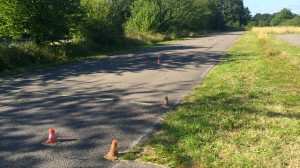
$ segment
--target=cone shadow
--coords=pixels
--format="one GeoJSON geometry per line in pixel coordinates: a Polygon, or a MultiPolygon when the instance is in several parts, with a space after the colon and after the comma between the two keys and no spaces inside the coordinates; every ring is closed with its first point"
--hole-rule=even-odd
{"type": "Polygon", "coordinates": [[[69,139],[59,139],[59,142],[63,143],[64,142],[77,141],[78,139],[71,138],[69,139]]]}

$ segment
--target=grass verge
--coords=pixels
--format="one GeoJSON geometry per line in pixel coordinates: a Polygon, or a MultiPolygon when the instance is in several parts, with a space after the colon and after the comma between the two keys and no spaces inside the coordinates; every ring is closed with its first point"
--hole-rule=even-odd
{"type": "Polygon", "coordinates": [[[208,75],[202,84],[194,90],[176,110],[168,112],[162,125],[162,129],[151,138],[142,155],[141,160],[163,164],[169,167],[299,167],[300,163],[300,80],[300,49],[270,35],[264,39],[260,38],[253,32],[247,32],[235,43],[226,56],[226,61],[214,68],[208,75]]]}
{"type": "MultiPolygon", "coordinates": [[[[142,39],[135,39],[127,38],[115,45],[112,44],[104,47],[102,45],[89,42],[70,43],[55,45],[44,45],[39,46],[31,42],[21,43],[0,43],[0,77],[4,77],[9,76],[26,73],[28,72],[69,63],[83,61],[91,59],[101,58],[105,58],[114,55],[126,54],[126,53],[143,50],[152,47],[166,45],[177,41],[189,39],[190,38],[175,37],[170,37],[164,39],[160,34],[155,35],[147,34],[151,40],[140,41],[142,39]]],[[[206,36],[216,32],[208,31],[201,32],[195,33],[190,33],[187,37],[193,37],[206,36]]]]}
{"type": "Polygon", "coordinates": [[[131,43],[123,47],[119,47],[105,51],[96,51],[99,49],[92,49],[89,51],[90,47],[83,44],[66,44],[59,46],[38,46],[32,43],[14,44],[0,44],[0,77],[4,77],[9,76],[26,73],[32,71],[60,65],[70,63],[82,61],[99,58],[106,58],[113,55],[125,54],[131,52],[137,51],[156,46],[165,45],[172,43],[179,40],[166,40],[166,41],[151,43],[147,43],[135,42],[131,41],[131,43]]]}

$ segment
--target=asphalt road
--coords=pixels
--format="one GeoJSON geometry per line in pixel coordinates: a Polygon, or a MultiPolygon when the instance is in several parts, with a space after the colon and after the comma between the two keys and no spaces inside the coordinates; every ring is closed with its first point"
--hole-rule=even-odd
{"type": "Polygon", "coordinates": [[[80,63],[75,63],[8,78],[0,79],[0,167],[108,167],[112,167],[117,164],[120,166],[120,162],[113,162],[103,159],[104,154],[108,152],[112,139],[117,139],[120,153],[128,150],[154,122],[158,120],[166,111],[161,107],[165,94],[169,97],[171,105],[178,103],[185,96],[201,81],[212,67],[219,62],[221,57],[243,32],[233,32],[192,39],[129,54],[115,56],[105,59],[97,59],[80,63]],[[55,128],[56,133],[61,142],[55,146],[46,146],[42,144],[48,137],[48,131],[50,127],[55,128]],[[161,64],[156,64],[159,57],[161,64]]]}
{"type": "Polygon", "coordinates": [[[298,34],[283,34],[279,35],[275,35],[278,37],[283,39],[287,42],[291,43],[299,47],[300,47],[300,35],[298,34]]]}

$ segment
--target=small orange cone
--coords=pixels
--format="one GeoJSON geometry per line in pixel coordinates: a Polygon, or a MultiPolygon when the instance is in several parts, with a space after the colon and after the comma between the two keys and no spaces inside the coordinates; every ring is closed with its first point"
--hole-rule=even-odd
{"type": "Polygon", "coordinates": [[[158,57],[157,64],[160,64],[160,59],[158,57]]]}
{"type": "Polygon", "coordinates": [[[164,101],[163,107],[165,108],[169,108],[170,106],[168,99],[168,96],[165,96],[164,101]]]}
{"type": "Polygon", "coordinates": [[[113,161],[118,159],[118,153],[117,144],[117,140],[112,140],[112,143],[110,151],[103,157],[106,159],[111,160],[113,161]]]}
{"type": "Polygon", "coordinates": [[[47,141],[46,140],[45,144],[55,143],[59,141],[58,140],[55,134],[54,128],[50,128],[49,131],[49,137],[47,141]]]}

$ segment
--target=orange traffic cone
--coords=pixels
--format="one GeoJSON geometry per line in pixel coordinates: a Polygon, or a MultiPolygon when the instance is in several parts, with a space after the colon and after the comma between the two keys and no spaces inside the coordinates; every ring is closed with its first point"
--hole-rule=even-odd
{"type": "Polygon", "coordinates": [[[117,140],[112,140],[112,143],[110,151],[103,157],[109,160],[113,160],[113,161],[118,159],[118,153],[117,144],[117,140]]]}
{"type": "Polygon", "coordinates": [[[160,64],[160,59],[158,57],[157,64],[160,64]]]}
{"type": "Polygon", "coordinates": [[[165,96],[164,101],[163,107],[165,108],[169,108],[170,106],[168,99],[168,96],[165,96]]]}
{"type": "Polygon", "coordinates": [[[49,131],[49,137],[47,141],[46,140],[45,144],[54,143],[58,142],[58,140],[55,134],[54,128],[50,128],[49,131]]]}

